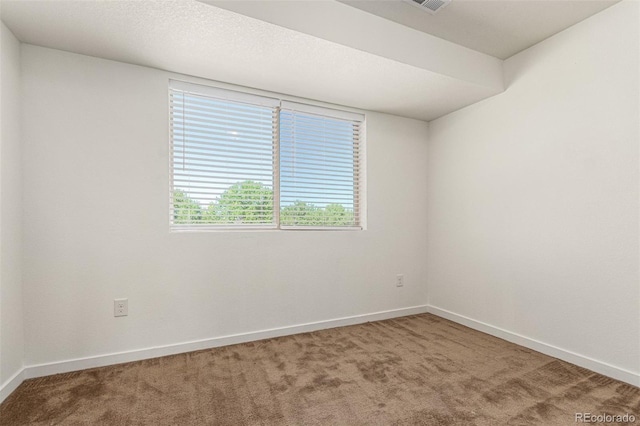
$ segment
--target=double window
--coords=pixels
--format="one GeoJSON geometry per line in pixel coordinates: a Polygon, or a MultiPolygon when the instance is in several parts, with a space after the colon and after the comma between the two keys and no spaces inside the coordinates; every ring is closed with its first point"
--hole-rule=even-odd
{"type": "Polygon", "coordinates": [[[361,229],[363,205],[362,137],[364,115],[211,87],[170,81],[170,119],[172,159],[171,163],[172,179],[170,191],[170,219],[172,230],[237,228],[292,229],[361,229]]]}

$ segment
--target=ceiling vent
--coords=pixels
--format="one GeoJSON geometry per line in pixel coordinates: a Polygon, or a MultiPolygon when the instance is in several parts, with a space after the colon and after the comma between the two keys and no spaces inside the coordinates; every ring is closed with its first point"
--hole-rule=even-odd
{"type": "Polygon", "coordinates": [[[428,12],[431,14],[435,14],[440,11],[449,4],[452,0],[405,0],[406,2],[411,4],[419,8],[428,12]]]}

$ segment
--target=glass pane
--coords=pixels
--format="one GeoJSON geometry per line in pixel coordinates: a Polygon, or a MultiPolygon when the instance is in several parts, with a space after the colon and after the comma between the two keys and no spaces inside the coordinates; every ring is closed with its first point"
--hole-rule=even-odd
{"type": "Polygon", "coordinates": [[[350,227],[359,225],[356,213],[357,205],[358,166],[358,148],[357,125],[350,121],[283,110],[281,114],[280,141],[280,221],[282,226],[335,227],[350,227]]]}
{"type": "Polygon", "coordinates": [[[259,225],[273,225],[273,186],[274,108],[247,104],[173,91],[171,111],[173,185],[172,190],[172,224],[177,227],[201,227],[259,225]]]}

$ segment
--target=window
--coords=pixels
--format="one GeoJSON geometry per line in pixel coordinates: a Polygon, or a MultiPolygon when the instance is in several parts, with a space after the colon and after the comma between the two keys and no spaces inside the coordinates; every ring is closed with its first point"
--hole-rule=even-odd
{"type": "Polygon", "coordinates": [[[171,163],[172,177],[170,192],[170,219],[172,230],[203,229],[362,229],[362,139],[363,115],[233,91],[175,81],[170,81],[170,119],[172,159],[171,163]]]}

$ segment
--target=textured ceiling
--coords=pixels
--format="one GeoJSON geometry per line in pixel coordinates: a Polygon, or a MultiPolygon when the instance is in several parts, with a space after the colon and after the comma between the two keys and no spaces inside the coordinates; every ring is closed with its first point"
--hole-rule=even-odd
{"type": "MultiPolygon", "coordinates": [[[[414,64],[369,52],[192,0],[146,1],[16,1],[4,0],[0,3],[2,20],[22,42],[185,74],[342,105],[416,118],[428,121],[502,91],[500,61],[432,37],[431,47],[443,60],[414,64]],[[480,74],[471,72],[467,69],[478,69],[480,74]],[[474,73],[482,77],[479,82],[474,73]]],[[[359,13],[387,26],[392,23],[394,31],[415,31],[360,11],[359,13]]],[[[336,2],[331,2],[343,8],[354,9],[336,2]]]]}
{"type": "Polygon", "coordinates": [[[401,0],[337,0],[343,3],[412,28],[501,59],[505,59],[563,30],[616,3],[621,0],[454,0],[434,16],[401,0]]]}
{"type": "Polygon", "coordinates": [[[362,51],[451,77],[481,85],[501,88],[503,84],[501,60],[362,11],[336,1],[310,1],[272,0],[266,1],[244,0],[197,0],[204,3],[232,11],[302,33],[311,35],[362,51]]]}
{"type": "Polygon", "coordinates": [[[1,0],[0,17],[20,40],[27,43],[270,91],[342,105],[421,119],[428,121],[501,92],[503,88],[502,62],[499,58],[505,58],[613,4],[618,0],[456,0],[434,16],[400,0],[260,0],[117,0],[1,0]]]}

